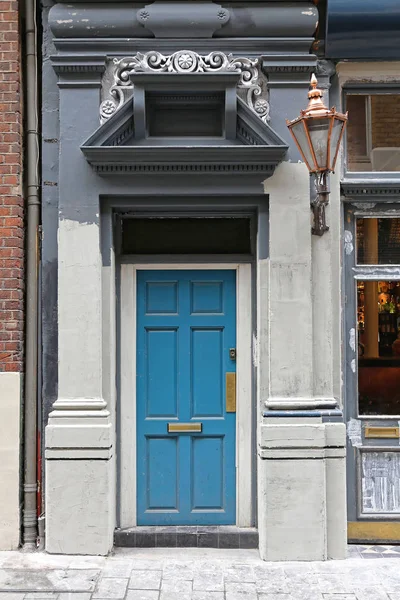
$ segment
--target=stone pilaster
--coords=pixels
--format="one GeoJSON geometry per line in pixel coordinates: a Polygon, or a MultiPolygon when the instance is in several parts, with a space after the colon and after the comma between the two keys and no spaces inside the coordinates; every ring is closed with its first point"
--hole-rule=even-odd
{"type": "Polygon", "coordinates": [[[260,413],[260,426],[258,436],[258,521],[261,557],[266,560],[324,560],[328,558],[344,558],[346,549],[345,438],[345,429],[333,390],[333,353],[340,350],[332,347],[333,329],[337,324],[333,318],[325,318],[325,327],[321,328],[321,321],[333,305],[331,278],[331,260],[332,240],[327,233],[316,241],[311,234],[310,193],[309,175],[305,165],[300,163],[282,163],[265,183],[265,191],[269,196],[270,222],[270,251],[268,260],[259,260],[260,288],[263,297],[260,305],[258,329],[259,345],[258,389],[260,413]],[[321,271],[322,267],[329,269],[328,274],[321,271]],[[322,242],[317,250],[316,242],[322,242]]]}
{"type": "Polygon", "coordinates": [[[105,554],[111,549],[115,522],[114,433],[107,404],[102,395],[102,263],[100,249],[99,197],[93,175],[80,150],[80,144],[98,125],[98,109],[100,101],[100,79],[104,69],[104,58],[86,56],[69,59],[57,57],[53,58],[53,65],[59,76],[60,100],[60,140],[58,262],[58,344],[59,350],[58,397],[50,414],[46,434],[46,548],[48,552],[78,554],[105,554]]]}

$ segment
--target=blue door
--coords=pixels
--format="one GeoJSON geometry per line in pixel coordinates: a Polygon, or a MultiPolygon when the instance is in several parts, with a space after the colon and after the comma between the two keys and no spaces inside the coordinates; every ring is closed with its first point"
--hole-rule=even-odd
{"type": "Polygon", "coordinates": [[[234,524],[236,511],[235,440],[236,417],[234,405],[227,404],[226,389],[234,384],[235,361],[229,352],[236,347],[236,272],[228,270],[209,271],[191,270],[138,271],[137,288],[137,438],[138,525],[203,525],[234,524]]]}

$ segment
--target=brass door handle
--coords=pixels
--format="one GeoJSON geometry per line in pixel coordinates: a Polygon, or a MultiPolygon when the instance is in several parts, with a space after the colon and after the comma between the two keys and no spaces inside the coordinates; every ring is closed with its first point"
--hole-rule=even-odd
{"type": "Polygon", "coordinates": [[[198,422],[194,422],[192,423],[168,423],[167,428],[167,432],[170,433],[201,432],[202,432],[202,423],[198,422]]]}
{"type": "Polygon", "coordinates": [[[226,372],[226,413],[232,413],[236,412],[236,373],[232,372],[226,372]]]}

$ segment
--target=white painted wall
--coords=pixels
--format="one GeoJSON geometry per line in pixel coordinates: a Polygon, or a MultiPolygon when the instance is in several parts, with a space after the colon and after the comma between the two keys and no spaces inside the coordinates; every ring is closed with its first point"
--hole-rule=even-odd
{"type": "Polygon", "coordinates": [[[0,550],[13,550],[18,547],[20,534],[20,517],[19,502],[20,480],[20,414],[22,383],[22,374],[11,372],[9,373],[0,373],[0,400],[2,415],[0,422],[0,543],[0,550]]]}

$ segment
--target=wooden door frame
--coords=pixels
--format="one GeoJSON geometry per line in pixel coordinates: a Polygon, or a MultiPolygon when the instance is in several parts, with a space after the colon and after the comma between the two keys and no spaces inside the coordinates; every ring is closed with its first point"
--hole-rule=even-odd
{"type": "Polygon", "coordinates": [[[119,463],[120,511],[120,527],[132,527],[137,525],[137,487],[136,468],[137,464],[136,443],[136,317],[137,270],[235,270],[237,274],[236,283],[237,302],[236,329],[238,351],[236,365],[237,370],[236,457],[236,525],[242,527],[253,526],[253,460],[253,412],[252,321],[252,272],[251,263],[164,264],[121,264],[120,323],[120,401],[119,405],[120,435],[119,446],[120,458],[119,463]]]}

